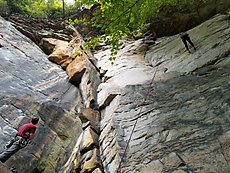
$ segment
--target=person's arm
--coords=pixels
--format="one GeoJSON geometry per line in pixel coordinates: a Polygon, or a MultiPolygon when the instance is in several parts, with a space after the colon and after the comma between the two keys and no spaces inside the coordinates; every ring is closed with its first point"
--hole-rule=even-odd
{"type": "Polygon", "coordinates": [[[33,140],[35,136],[36,127],[34,128],[30,131],[29,136],[30,141],[34,141],[33,140]]]}
{"type": "Polygon", "coordinates": [[[34,137],[35,137],[35,133],[30,133],[29,139],[31,140],[29,141],[33,141],[34,137]]]}

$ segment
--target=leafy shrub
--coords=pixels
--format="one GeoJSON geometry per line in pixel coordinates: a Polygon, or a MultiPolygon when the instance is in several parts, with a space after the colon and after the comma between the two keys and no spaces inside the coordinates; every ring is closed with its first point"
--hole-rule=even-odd
{"type": "Polygon", "coordinates": [[[3,0],[0,0],[0,15],[5,15],[9,12],[7,4],[7,1],[3,0]]]}

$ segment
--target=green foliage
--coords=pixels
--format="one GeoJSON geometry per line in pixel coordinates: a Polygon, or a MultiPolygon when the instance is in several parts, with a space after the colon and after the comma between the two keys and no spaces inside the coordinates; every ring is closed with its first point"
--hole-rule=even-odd
{"type": "Polygon", "coordinates": [[[100,37],[96,37],[92,38],[90,41],[84,43],[84,45],[83,45],[86,50],[93,49],[94,49],[98,46],[99,42],[101,39],[100,37]]]}
{"type": "MultiPolygon", "coordinates": [[[[12,12],[20,13],[27,16],[32,17],[40,18],[57,19],[64,17],[64,14],[69,16],[69,15],[73,14],[83,5],[87,7],[90,7],[95,4],[99,4],[100,8],[94,12],[93,16],[90,22],[88,19],[84,20],[84,19],[69,20],[69,23],[72,24],[80,22],[86,25],[90,25],[100,29],[105,35],[104,40],[106,43],[111,45],[111,60],[115,59],[119,46],[118,42],[121,38],[133,36],[134,32],[141,34],[137,31],[143,28],[145,24],[151,20],[153,16],[157,16],[158,13],[163,10],[172,9],[178,11],[186,9],[191,5],[197,6],[203,2],[208,0],[75,0],[75,4],[71,5],[66,5],[64,0],[0,0],[1,7],[5,6],[7,2],[9,11],[12,12]]],[[[95,48],[98,42],[103,38],[97,37],[86,43],[86,48],[95,48]]]]}
{"type": "Polygon", "coordinates": [[[82,0],[83,4],[88,7],[92,6],[94,4],[100,4],[100,9],[95,12],[93,17],[91,21],[93,23],[90,25],[100,28],[111,40],[107,43],[112,45],[111,60],[113,60],[118,48],[119,48],[118,44],[118,40],[124,37],[128,37],[132,36],[134,32],[143,27],[152,17],[157,15],[162,9],[175,9],[178,11],[191,5],[199,1],[205,1],[203,0],[82,0]]]}
{"type": "MultiPolygon", "coordinates": [[[[65,4],[64,7],[66,8],[63,8],[63,1],[66,2],[63,0],[0,0],[0,7],[2,7],[7,4],[10,13],[17,13],[22,14],[28,17],[42,18],[51,19],[57,19],[65,17],[63,14],[65,9],[65,14],[68,15],[74,14],[76,11],[76,9],[79,9],[81,4],[79,1],[76,1],[76,3],[72,5],[69,5],[65,4]]],[[[2,10],[1,10],[2,12],[4,11],[2,10]]]]}
{"type": "Polygon", "coordinates": [[[77,1],[73,4],[71,5],[66,5],[65,8],[66,12],[65,10],[66,14],[64,15],[69,16],[76,14],[76,12],[79,8],[80,10],[81,4],[81,3],[77,1]]]}
{"type": "Polygon", "coordinates": [[[44,1],[31,1],[30,3],[26,4],[24,8],[22,8],[23,12],[25,15],[34,17],[39,18],[45,18],[46,16],[46,5],[44,1]]]}
{"type": "Polygon", "coordinates": [[[46,12],[47,18],[52,19],[56,19],[61,18],[63,13],[62,12],[62,2],[60,1],[50,0],[45,4],[47,5],[46,12]]]}
{"type": "Polygon", "coordinates": [[[5,0],[0,0],[0,14],[4,15],[8,12],[7,1],[5,0]]]}
{"type": "Polygon", "coordinates": [[[96,11],[93,18],[92,17],[92,22],[94,26],[99,27],[107,34],[118,32],[122,32],[118,35],[130,35],[134,31],[143,26],[147,20],[151,18],[151,17],[162,9],[168,7],[180,9],[186,6],[193,4],[196,0],[118,0],[83,0],[84,5],[90,6],[96,3],[99,3],[101,7],[100,11],[96,11]]]}

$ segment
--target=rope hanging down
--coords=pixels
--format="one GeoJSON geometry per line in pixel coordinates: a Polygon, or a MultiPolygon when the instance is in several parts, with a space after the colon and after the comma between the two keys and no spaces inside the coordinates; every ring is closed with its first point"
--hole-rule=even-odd
{"type": "Polygon", "coordinates": [[[138,120],[141,116],[143,106],[146,101],[149,95],[150,90],[153,82],[156,75],[157,69],[158,71],[158,66],[157,66],[151,81],[150,84],[149,88],[143,102],[137,106],[142,106],[140,109],[139,114],[138,112],[138,116],[133,126],[133,128],[131,132],[128,140],[124,151],[123,153],[120,161],[119,164],[117,171],[117,173],[120,173],[121,171],[121,165],[122,163],[128,148],[130,142],[135,129],[137,124],[138,120]]]}

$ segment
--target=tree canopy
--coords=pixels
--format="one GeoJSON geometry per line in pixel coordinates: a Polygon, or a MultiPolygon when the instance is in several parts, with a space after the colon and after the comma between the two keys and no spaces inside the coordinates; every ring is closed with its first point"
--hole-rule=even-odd
{"type": "Polygon", "coordinates": [[[160,11],[166,8],[172,8],[170,9],[180,10],[200,1],[205,1],[203,0],[82,0],[83,5],[90,7],[95,4],[99,4],[100,8],[98,11],[95,11],[94,16],[91,21],[91,25],[101,28],[101,29],[106,35],[110,36],[106,43],[112,44],[112,56],[115,55],[118,47],[118,40],[123,37],[129,37],[136,31],[141,28],[153,18],[153,16],[157,16],[160,11]]]}
{"type": "Polygon", "coordinates": [[[58,19],[63,18],[75,13],[77,8],[78,10],[81,6],[81,2],[77,0],[74,1],[74,4],[70,5],[65,2],[65,0],[0,0],[1,10],[1,12],[12,14],[10,13],[18,13],[28,17],[32,17],[44,19],[58,19]],[[7,12],[6,8],[7,9],[9,10],[7,12]]]}
{"type": "MultiPolygon", "coordinates": [[[[55,19],[62,18],[71,14],[73,14],[83,7],[87,7],[89,8],[96,4],[99,8],[94,12],[93,16],[90,21],[86,23],[98,28],[105,34],[104,38],[107,44],[112,44],[112,56],[115,55],[118,48],[118,40],[123,37],[130,37],[134,32],[143,27],[146,23],[150,22],[153,16],[157,16],[160,11],[169,8],[174,9],[181,10],[195,3],[202,2],[206,0],[75,0],[73,5],[67,5],[64,0],[0,0],[0,4],[7,4],[10,12],[15,12],[34,17],[41,18],[55,19]]],[[[96,42],[102,37],[98,37],[92,38],[92,40],[88,42],[89,47],[95,47],[96,42]]],[[[74,20],[79,22],[81,20],[74,20]]],[[[87,22],[82,20],[81,22],[87,22]]]]}

